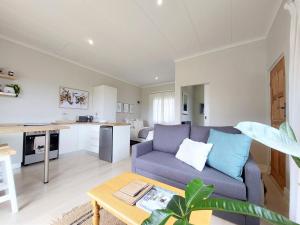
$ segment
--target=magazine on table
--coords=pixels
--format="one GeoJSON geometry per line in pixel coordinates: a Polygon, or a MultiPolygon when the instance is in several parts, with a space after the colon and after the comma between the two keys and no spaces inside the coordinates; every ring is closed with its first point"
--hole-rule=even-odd
{"type": "Polygon", "coordinates": [[[165,209],[167,206],[169,202],[176,193],[159,187],[154,186],[147,194],[146,194],[138,201],[137,201],[136,205],[137,207],[142,209],[149,213],[150,213],[155,210],[160,209],[165,209]]]}

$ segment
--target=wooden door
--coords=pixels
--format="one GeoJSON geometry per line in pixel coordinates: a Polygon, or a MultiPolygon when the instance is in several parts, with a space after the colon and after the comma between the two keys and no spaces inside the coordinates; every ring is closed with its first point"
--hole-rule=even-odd
{"type": "MultiPolygon", "coordinates": [[[[271,100],[271,120],[272,126],[278,128],[282,122],[286,121],[286,108],[285,85],[285,61],[283,57],[275,66],[272,70],[270,74],[270,78],[271,100]]],[[[272,149],[271,154],[271,175],[279,185],[283,191],[286,184],[286,155],[282,153],[272,149]]]]}

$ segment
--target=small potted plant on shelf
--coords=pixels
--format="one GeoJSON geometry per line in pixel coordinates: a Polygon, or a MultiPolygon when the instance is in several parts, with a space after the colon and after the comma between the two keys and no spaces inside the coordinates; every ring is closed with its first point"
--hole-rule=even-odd
{"type": "Polygon", "coordinates": [[[17,84],[7,84],[9,85],[5,85],[7,86],[5,87],[12,88],[14,92],[16,95],[16,97],[18,97],[21,91],[21,89],[19,85],[17,84]]]}
{"type": "MultiPolygon", "coordinates": [[[[209,198],[214,191],[213,185],[206,185],[199,179],[194,179],[186,187],[184,197],[175,195],[167,205],[166,209],[162,209],[153,211],[150,217],[143,222],[143,225],[165,225],[170,217],[174,217],[177,221],[173,225],[191,225],[189,222],[191,213],[194,211],[203,210],[213,210],[241,214],[261,218],[272,224],[281,225],[300,225],[281,215],[257,205],[242,201],[217,198],[209,198]]],[[[263,124],[251,122],[241,122],[235,127],[241,131],[241,132],[255,140],[271,148],[292,156],[296,164],[300,169],[300,145],[297,141],[292,128],[286,123],[282,124],[279,129],[274,128],[263,124]]]]}

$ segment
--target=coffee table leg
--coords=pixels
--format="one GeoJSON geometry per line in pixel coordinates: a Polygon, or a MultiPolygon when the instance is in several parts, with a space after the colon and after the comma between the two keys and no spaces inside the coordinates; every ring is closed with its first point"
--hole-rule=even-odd
{"type": "Polygon", "coordinates": [[[91,205],[92,203],[93,211],[93,225],[99,225],[100,223],[100,215],[99,210],[100,212],[100,207],[98,203],[96,202],[98,201],[92,200],[91,205]]]}

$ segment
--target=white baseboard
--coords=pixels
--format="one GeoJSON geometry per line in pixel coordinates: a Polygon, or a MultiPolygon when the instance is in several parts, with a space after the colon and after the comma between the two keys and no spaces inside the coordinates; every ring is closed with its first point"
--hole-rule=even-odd
{"type": "Polygon", "coordinates": [[[12,166],[13,169],[16,169],[21,168],[21,163],[13,163],[12,166]]]}

